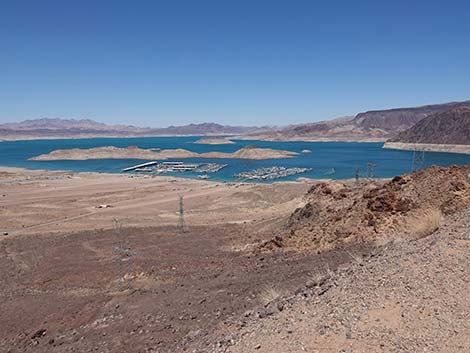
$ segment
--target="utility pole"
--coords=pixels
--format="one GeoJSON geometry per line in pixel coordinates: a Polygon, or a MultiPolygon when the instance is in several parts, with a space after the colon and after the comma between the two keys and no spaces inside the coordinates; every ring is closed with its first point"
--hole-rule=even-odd
{"type": "Polygon", "coordinates": [[[374,163],[368,162],[367,165],[367,178],[369,179],[373,179],[375,176],[375,170],[376,164],[374,163]]]}
{"type": "Polygon", "coordinates": [[[412,172],[420,170],[424,168],[425,158],[425,152],[423,151],[419,151],[415,149],[414,151],[413,149],[412,164],[412,172]]]}
{"type": "Polygon", "coordinates": [[[355,179],[357,185],[359,183],[360,175],[360,168],[356,168],[355,173],[355,179]]]}
{"type": "Polygon", "coordinates": [[[185,231],[184,212],[184,204],[183,197],[181,194],[179,197],[179,219],[178,230],[180,234],[184,233],[185,231]]]}
{"type": "Polygon", "coordinates": [[[129,248],[117,246],[113,247],[113,251],[118,255],[118,259],[120,271],[122,275],[123,282],[127,273],[127,289],[129,290],[131,286],[131,282],[133,274],[133,262],[134,256],[138,254],[129,248]],[[127,262],[127,272],[126,274],[124,263],[127,262]]]}
{"type": "Polygon", "coordinates": [[[126,245],[123,236],[122,220],[116,218],[113,219],[115,236],[117,236],[117,245],[113,246],[113,252],[117,255],[118,269],[122,277],[123,283],[127,274],[127,289],[129,290],[131,286],[131,281],[133,273],[133,262],[134,258],[137,254],[136,252],[132,251],[130,247],[126,245]],[[127,263],[127,272],[125,267],[125,263],[127,263]]]}

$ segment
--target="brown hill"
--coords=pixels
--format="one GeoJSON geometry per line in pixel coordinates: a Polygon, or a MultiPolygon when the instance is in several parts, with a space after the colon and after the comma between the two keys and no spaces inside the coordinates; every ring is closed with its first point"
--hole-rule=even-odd
{"type": "Polygon", "coordinates": [[[260,128],[255,127],[233,126],[229,126],[212,123],[191,124],[180,126],[171,126],[163,128],[138,127],[130,125],[110,125],[87,119],[75,120],[77,119],[36,119],[15,123],[10,123],[0,124],[0,134],[3,139],[32,138],[79,137],[133,136],[183,135],[227,135],[244,134],[249,132],[260,131],[260,128]]]}
{"type": "Polygon", "coordinates": [[[370,111],[358,114],[354,117],[347,117],[315,123],[301,124],[288,126],[284,128],[272,129],[264,132],[245,137],[248,138],[257,138],[267,140],[338,140],[342,141],[355,140],[383,141],[409,128],[428,116],[437,112],[442,112],[453,108],[466,107],[470,107],[470,101],[465,101],[417,107],[370,111]]]}
{"type": "Polygon", "coordinates": [[[393,239],[425,236],[438,226],[442,217],[454,213],[470,204],[470,181],[469,177],[470,167],[440,167],[434,166],[425,170],[396,177],[389,182],[373,181],[362,184],[351,182],[322,182],[313,186],[306,196],[306,204],[296,210],[290,217],[283,232],[262,247],[280,246],[288,249],[322,251],[328,250],[355,242],[369,242],[387,238],[393,239]]]}
{"type": "Polygon", "coordinates": [[[400,133],[394,138],[389,141],[391,142],[414,143],[437,144],[457,144],[466,145],[470,144],[470,107],[463,106],[431,115],[418,122],[412,127],[400,133]]]}

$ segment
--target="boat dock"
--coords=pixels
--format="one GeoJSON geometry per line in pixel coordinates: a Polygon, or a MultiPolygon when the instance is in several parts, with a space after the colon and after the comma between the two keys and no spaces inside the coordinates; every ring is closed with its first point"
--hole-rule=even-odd
{"type": "Polygon", "coordinates": [[[153,165],[157,164],[159,162],[154,161],[153,162],[149,162],[137,165],[123,169],[122,172],[125,172],[130,171],[147,167],[153,165]]]}
{"type": "Polygon", "coordinates": [[[214,173],[219,171],[227,166],[227,164],[207,163],[196,163],[186,164],[180,161],[174,161],[160,162],[154,161],[126,168],[121,171],[126,172],[130,171],[141,172],[148,172],[158,174],[162,174],[170,172],[196,172],[201,174],[214,173]]]}
{"type": "Polygon", "coordinates": [[[292,175],[304,173],[308,171],[312,170],[312,168],[296,168],[274,167],[266,167],[268,168],[263,168],[237,174],[234,176],[238,179],[247,180],[268,180],[277,179],[290,176],[292,175]]]}

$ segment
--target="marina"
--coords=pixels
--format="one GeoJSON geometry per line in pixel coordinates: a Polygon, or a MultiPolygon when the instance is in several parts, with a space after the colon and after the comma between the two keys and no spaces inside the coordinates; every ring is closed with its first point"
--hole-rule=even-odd
{"type": "Polygon", "coordinates": [[[161,162],[154,161],[126,168],[121,171],[126,172],[130,171],[139,172],[143,172],[157,174],[163,174],[173,172],[193,172],[200,173],[198,179],[201,175],[205,175],[204,179],[208,179],[207,173],[215,173],[219,171],[227,166],[227,164],[207,163],[186,163],[179,161],[173,161],[161,162]]]}
{"type": "Polygon", "coordinates": [[[307,172],[312,170],[312,168],[292,168],[280,167],[272,167],[262,168],[246,172],[239,173],[235,175],[236,178],[242,180],[269,180],[282,178],[290,176],[307,172]]]}
{"type": "Polygon", "coordinates": [[[145,163],[129,167],[122,170],[122,172],[126,172],[135,170],[139,169],[142,170],[150,166],[159,163],[157,162],[147,162],[149,163],[145,163]]]}

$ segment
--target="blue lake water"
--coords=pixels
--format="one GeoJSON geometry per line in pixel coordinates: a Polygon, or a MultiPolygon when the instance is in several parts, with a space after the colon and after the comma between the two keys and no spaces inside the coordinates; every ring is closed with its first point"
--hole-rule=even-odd
{"type": "MultiPolygon", "coordinates": [[[[384,150],[381,143],[333,142],[276,142],[235,140],[236,144],[224,145],[215,145],[193,144],[201,137],[195,136],[190,137],[166,137],[120,138],[67,139],[0,142],[0,165],[36,169],[62,170],[119,173],[124,168],[149,161],[132,159],[71,161],[28,161],[28,158],[53,151],[57,149],[82,148],[89,148],[103,146],[154,148],[168,149],[181,148],[200,153],[213,151],[228,152],[233,152],[247,145],[298,152],[299,156],[288,159],[260,160],[262,161],[231,159],[209,159],[193,158],[183,159],[187,162],[205,162],[226,163],[229,165],[218,173],[210,174],[211,180],[226,181],[234,181],[234,174],[263,167],[276,166],[313,168],[313,171],[276,180],[294,180],[299,177],[344,179],[353,178],[358,167],[362,176],[366,175],[367,163],[375,163],[374,177],[390,177],[411,171],[413,153],[409,151],[384,150]],[[333,168],[337,170],[335,174],[329,175],[333,168]],[[301,153],[308,148],[312,153],[301,153]]],[[[435,165],[470,164],[470,155],[443,153],[432,153],[426,152],[424,162],[425,166],[435,165]]],[[[196,177],[196,173],[187,172],[174,174],[183,177],[196,177]]]]}

